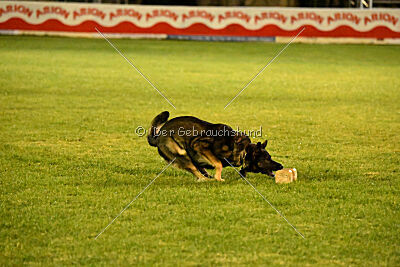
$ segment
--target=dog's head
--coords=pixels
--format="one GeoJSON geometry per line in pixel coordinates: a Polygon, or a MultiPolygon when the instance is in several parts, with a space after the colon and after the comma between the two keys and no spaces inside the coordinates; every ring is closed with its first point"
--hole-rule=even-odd
{"type": "Polygon", "coordinates": [[[270,155],[265,149],[268,141],[267,140],[263,143],[259,142],[256,144],[252,143],[248,145],[246,149],[245,164],[246,170],[249,172],[266,174],[272,177],[275,177],[273,172],[281,169],[284,167],[279,163],[272,160],[270,155]]]}

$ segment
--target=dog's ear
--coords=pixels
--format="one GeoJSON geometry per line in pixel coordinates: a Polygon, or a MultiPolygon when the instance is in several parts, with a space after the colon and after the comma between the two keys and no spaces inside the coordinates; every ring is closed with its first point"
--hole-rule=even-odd
{"type": "Polygon", "coordinates": [[[267,146],[268,140],[265,140],[262,144],[262,148],[266,149],[264,148],[267,146]]]}
{"type": "Polygon", "coordinates": [[[257,148],[260,149],[262,148],[262,146],[261,142],[258,142],[257,144],[257,148]]]}

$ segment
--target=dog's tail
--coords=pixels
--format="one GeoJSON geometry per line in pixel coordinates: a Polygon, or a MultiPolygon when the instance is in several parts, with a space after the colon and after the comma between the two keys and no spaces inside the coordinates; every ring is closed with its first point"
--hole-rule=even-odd
{"type": "Polygon", "coordinates": [[[168,111],[164,111],[158,115],[152,120],[150,128],[148,132],[147,139],[150,146],[157,146],[157,135],[160,129],[167,121],[169,117],[169,113],[168,111]]]}

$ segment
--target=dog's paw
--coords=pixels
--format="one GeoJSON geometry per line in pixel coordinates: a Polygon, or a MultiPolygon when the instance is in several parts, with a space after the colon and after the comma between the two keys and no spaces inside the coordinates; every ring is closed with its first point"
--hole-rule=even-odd
{"type": "Polygon", "coordinates": [[[213,179],[205,178],[199,178],[195,181],[200,182],[207,182],[212,180],[213,179]]]}

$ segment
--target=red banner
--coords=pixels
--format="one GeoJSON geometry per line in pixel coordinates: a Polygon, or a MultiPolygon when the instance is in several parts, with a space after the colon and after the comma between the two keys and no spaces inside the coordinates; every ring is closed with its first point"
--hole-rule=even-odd
{"type": "Polygon", "coordinates": [[[307,26],[307,30],[302,33],[302,37],[329,37],[400,38],[400,9],[315,9],[293,8],[235,7],[198,7],[156,6],[85,4],[50,2],[31,2],[1,1],[0,6],[0,30],[54,32],[95,33],[96,26],[101,32],[121,34],[151,34],[184,35],[237,36],[254,36],[258,37],[275,36],[292,36],[302,28],[307,26]]]}

